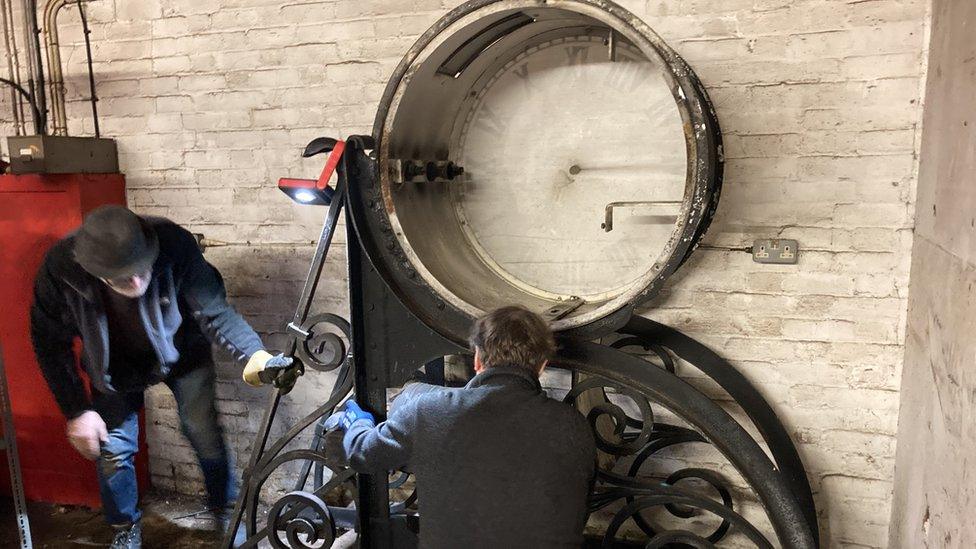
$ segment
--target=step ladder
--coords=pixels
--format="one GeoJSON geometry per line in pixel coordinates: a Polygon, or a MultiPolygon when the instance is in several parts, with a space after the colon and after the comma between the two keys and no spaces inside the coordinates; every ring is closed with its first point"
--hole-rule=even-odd
{"type": "Polygon", "coordinates": [[[0,450],[6,450],[11,482],[11,489],[14,501],[14,507],[18,528],[21,549],[32,549],[32,543],[18,454],[17,449],[12,410],[10,401],[3,356],[2,347],[0,347],[0,413],[2,413],[2,420],[3,438],[0,442],[0,450]]]}

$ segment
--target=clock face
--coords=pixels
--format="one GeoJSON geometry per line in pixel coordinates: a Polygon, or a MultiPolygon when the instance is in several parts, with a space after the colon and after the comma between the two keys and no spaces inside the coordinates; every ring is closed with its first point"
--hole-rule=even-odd
{"type": "Polygon", "coordinates": [[[415,315],[452,340],[464,341],[471,319],[500,306],[518,304],[541,314],[555,331],[589,339],[612,329],[660,290],[664,280],[684,262],[706,230],[717,203],[722,171],[720,131],[703,87],[689,67],[656,34],[618,6],[598,0],[476,0],[452,12],[421,37],[396,68],[380,102],[374,127],[377,184],[351,190],[364,246],[384,280],[415,315]]]}
{"type": "Polygon", "coordinates": [[[659,62],[651,62],[637,49],[625,43],[614,44],[612,57],[606,34],[567,36],[536,44],[517,55],[470,93],[475,103],[455,122],[461,129],[457,136],[455,161],[466,169],[462,181],[451,189],[454,211],[472,247],[486,264],[516,286],[541,297],[557,300],[578,297],[588,301],[610,298],[644,274],[661,255],[674,230],[685,191],[688,169],[685,133],[682,118],[659,62]],[[612,209],[612,230],[604,230],[607,207],[618,202],[612,209]]]}

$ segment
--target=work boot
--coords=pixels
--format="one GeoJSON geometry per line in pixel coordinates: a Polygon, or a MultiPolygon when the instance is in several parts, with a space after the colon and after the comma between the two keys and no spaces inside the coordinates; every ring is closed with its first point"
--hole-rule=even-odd
{"type": "Polygon", "coordinates": [[[119,527],[115,527],[115,534],[109,549],[141,549],[141,526],[139,521],[130,525],[119,527]]]}

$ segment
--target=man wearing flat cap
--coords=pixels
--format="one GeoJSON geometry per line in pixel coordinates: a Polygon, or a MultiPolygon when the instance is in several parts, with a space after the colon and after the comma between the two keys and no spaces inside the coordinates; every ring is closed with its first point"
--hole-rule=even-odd
{"type": "Polygon", "coordinates": [[[204,260],[193,234],[164,218],[141,217],[121,206],[103,206],[91,212],[78,230],[56,243],[48,253],[37,275],[31,317],[32,339],[40,368],[67,421],[67,435],[72,445],[87,458],[96,461],[105,520],[116,529],[112,548],[139,548],[141,543],[140,513],[133,461],[138,439],[138,415],[146,388],[161,381],[171,389],[176,400],[182,431],[195,451],[203,473],[209,507],[226,526],[226,510],[236,497],[231,462],[215,409],[215,373],[210,343],[220,346],[245,365],[243,378],[250,384],[292,385],[297,374],[288,357],[270,355],[248,323],[227,303],[223,281],[217,270],[204,260]],[[92,384],[88,394],[76,369],[71,342],[79,336],[83,344],[81,360],[92,384]]]}

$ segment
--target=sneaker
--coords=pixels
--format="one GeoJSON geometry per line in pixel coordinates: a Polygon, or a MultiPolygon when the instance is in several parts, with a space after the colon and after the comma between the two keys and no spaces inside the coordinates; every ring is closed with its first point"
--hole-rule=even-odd
{"type": "Polygon", "coordinates": [[[111,544],[109,549],[141,549],[141,526],[139,522],[123,527],[117,527],[111,544]]]}

